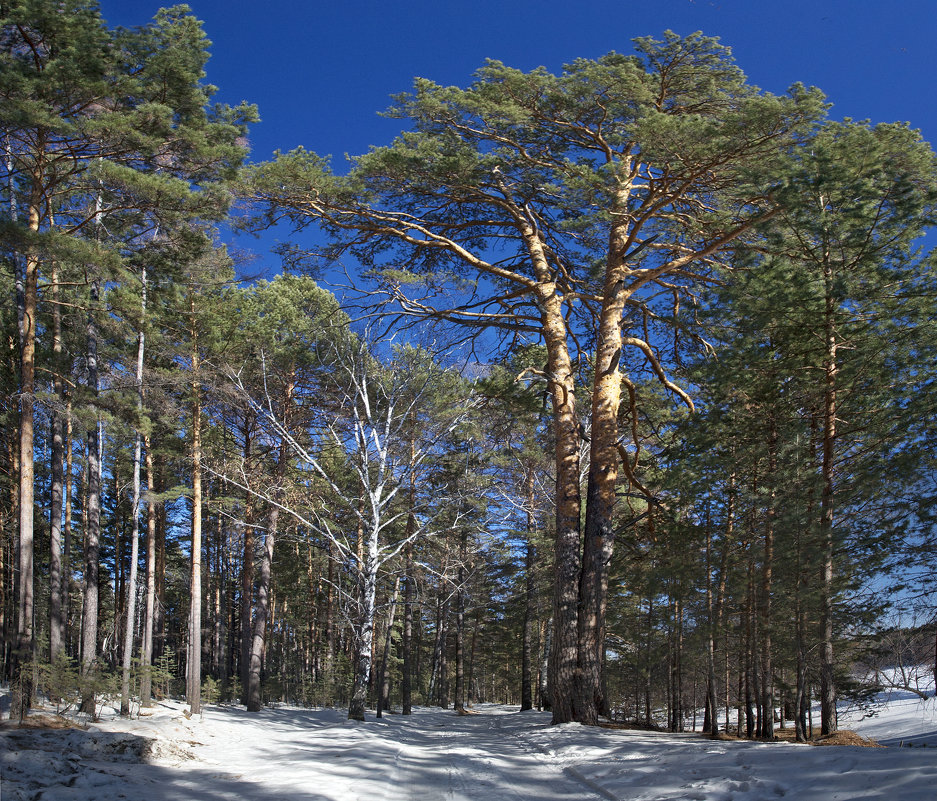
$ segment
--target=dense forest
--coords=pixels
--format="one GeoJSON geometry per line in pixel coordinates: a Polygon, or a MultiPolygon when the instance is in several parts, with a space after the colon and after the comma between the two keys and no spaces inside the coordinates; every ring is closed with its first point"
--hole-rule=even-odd
{"type": "Polygon", "coordinates": [[[0,679],[14,690],[12,717],[23,716],[39,696],[94,714],[102,696],[119,696],[124,715],[165,696],[184,696],[195,714],[203,703],[345,705],[352,719],[427,704],[458,709],[489,700],[551,709],[554,722],[617,720],[773,739],[776,725],[793,726],[799,739],[836,730],[836,699],[868,689],[856,676],[890,658],[933,662],[937,272],[928,232],[937,209],[937,156],[909,125],[832,119],[823,93],[797,84],[780,96],[750,85],[725,46],[702,34],[635,39],[632,52],[526,72],[489,60],[465,89],[420,80],[389,109],[400,137],[338,166],[304,148],[251,162],[247,147],[255,107],[217,104],[204,78],[208,39],[186,5],[163,10],[139,29],[108,28],[92,0],[0,0],[0,246],[3,420],[0,432],[0,679]],[[262,232],[290,230],[276,271],[238,262],[225,246],[232,228],[262,232]]]}

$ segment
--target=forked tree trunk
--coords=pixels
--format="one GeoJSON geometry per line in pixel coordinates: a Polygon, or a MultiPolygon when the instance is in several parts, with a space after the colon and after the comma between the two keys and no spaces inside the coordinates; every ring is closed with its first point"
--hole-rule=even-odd
{"type": "MultiPolygon", "coordinates": [[[[619,409],[621,396],[622,376],[619,367],[622,356],[622,316],[628,292],[625,260],[629,226],[623,222],[612,225],[610,230],[604,280],[603,297],[597,328],[596,360],[592,393],[590,454],[584,534],[578,627],[579,645],[579,681],[575,721],[595,726],[599,715],[608,712],[603,690],[604,632],[609,564],[614,544],[614,524],[619,465],[619,409]]],[[[625,185],[616,199],[617,208],[626,210],[631,188],[625,185]]],[[[617,214],[616,219],[629,220],[628,214],[617,214]]]]}

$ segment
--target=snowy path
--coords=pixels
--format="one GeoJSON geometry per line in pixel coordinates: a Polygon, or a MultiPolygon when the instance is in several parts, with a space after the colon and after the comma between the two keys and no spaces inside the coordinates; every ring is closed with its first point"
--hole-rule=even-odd
{"type": "MultiPolygon", "coordinates": [[[[416,726],[404,724],[397,729],[400,743],[384,797],[388,801],[425,801],[430,798],[448,801],[527,801],[531,799],[550,799],[554,801],[591,801],[605,796],[595,792],[582,781],[563,769],[540,752],[527,746],[516,735],[518,715],[507,717],[504,708],[488,707],[486,713],[461,716],[433,716],[432,720],[416,726]]],[[[535,716],[530,723],[541,723],[535,716]]]]}
{"type": "MultiPolygon", "coordinates": [[[[250,714],[238,707],[209,707],[202,716],[187,720],[180,702],[165,702],[139,718],[125,721],[110,711],[101,723],[86,730],[63,730],[0,728],[0,797],[5,801],[260,801],[603,801],[762,801],[766,799],[932,801],[937,779],[937,741],[931,737],[927,747],[874,749],[706,740],[698,736],[589,728],[573,724],[549,726],[549,714],[519,713],[515,707],[481,706],[476,714],[457,716],[450,711],[421,709],[411,716],[392,715],[362,723],[346,721],[344,710],[308,710],[281,707],[250,714]]],[[[892,699],[895,717],[884,706],[876,719],[854,722],[879,729],[879,734],[924,741],[937,729],[937,699],[892,699]]]]}

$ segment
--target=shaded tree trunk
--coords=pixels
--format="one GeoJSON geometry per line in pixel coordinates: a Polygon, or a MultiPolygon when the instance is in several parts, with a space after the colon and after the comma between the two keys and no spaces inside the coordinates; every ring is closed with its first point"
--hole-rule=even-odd
{"type": "Polygon", "coordinates": [[[528,470],[525,482],[527,509],[527,536],[525,560],[524,617],[523,615],[522,650],[521,702],[521,711],[531,710],[533,706],[532,674],[534,599],[534,576],[535,546],[534,542],[535,522],[533,510],[534,496],[534,472],[532,468],[528,470]]]}
{"type": "MultiPolygon", "coordinates": [[[[271,506],[267,519],[267,528],[265,533],[263,554],[261,562],[256,609],[253,622],[247,692],[248,701],[247,706],[248,711],[258,712],[262,707],[261,690],[261,675],[266,638],[266,626],[268,617],[272,566],[279,515],[279,507],[271,506]]],[[[281,452],[281,459],[285,455],[281,452]]]]}
{"type": "Polygon", "coordinates": [[[824,253],[825,308],[824,405],[822,442],[822,484],[820,530],[822,558],[820,582],[821,602],[820,706],[821,710],[821,736],[837,731],[836,693],[834,678],[833,607],[834,541],[833,537],[834,503],[836,419],[837,407],[837,339],[834,322],[835,304],[833,293],[833,273],[829,252],[824,253]]]}
{"type": "Polygon", "coordinates": [[[400,586],[400,577],[398,576],[395,582],[388,613],[383,651],[378,680],[378,693],[376,717],[381,718],[383,709],[389,709],[390,678],[388,668],[392,639],[394,621],[400,586]]]}
{"type": "MultiPolygon", "coordinates": [[[[261,674],[266,637],[266,628],[271,587],[272,567],[280,509],[278,504],[281,500],[289,455],[289,449],[285,439],[280,446],[276,471],[276,487],[273,493],[275,503],[271,505],[268,513],[258,591],[257,604],[253,627],[248,680],[248,711],[259,711],[261,707],[261,674]]],[[[292,400],[294,385],[291,379],[287,387],[284,400],[284,410],[289,410],[292,400]]],[[[289,416],[288,411],[284,411],[284,423],[288,422],[289,416]]]]}

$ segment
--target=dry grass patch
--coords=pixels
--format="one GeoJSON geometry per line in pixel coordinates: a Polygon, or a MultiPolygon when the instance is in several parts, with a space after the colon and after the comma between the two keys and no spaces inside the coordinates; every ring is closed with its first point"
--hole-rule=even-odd
{"type": "Polygon", "coordinates": [[[79,723],[74,720],[58,714],[42,712],[31,714],[21,721],[15,719],[3,721],[1,725],[5,728],[50,729],[58,730],[65,729],[74,729],[87,730],[88,726],[79,723]]]}
{"type": "Polygon", "coordinates": [[[815,745],[825,746],[829,745],[840,746],[854,746],[872,748],[882,748],[886,747],[871,739],[862,737],[855,732],[850,730],[841,730],[828,735],[816,739],[812,741],[815,745]]]}

